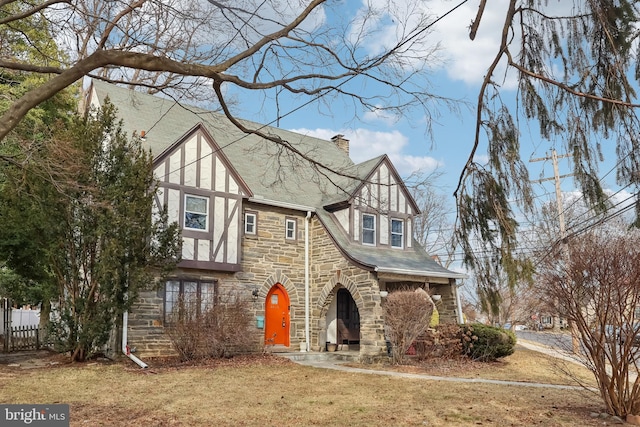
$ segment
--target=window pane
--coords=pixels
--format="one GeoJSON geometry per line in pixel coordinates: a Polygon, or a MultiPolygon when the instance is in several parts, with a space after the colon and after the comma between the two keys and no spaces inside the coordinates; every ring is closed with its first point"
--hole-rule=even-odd
{"type": "Polygon", "coordinates": [[[188,228],[203,230],[206,230],[207,219],[206,215],[187,212],[185,214],[185,227],[188,228]]]}
{"type": "Polygon", "coordinates": [[[256,216],[253,214],[246,214],[245,217],[245,233],[251,234],[255,234],[255,228],[256,216]]]}
{"type": "Polygon", "coordinates": [[[401,248],[403,247],[403,221],[399,220],[395,220],[391,219],[391,243],[392,247],[396,247],[401,248]]]}
{"type": "Polygon", "coordinates": [[[374,236],[374,232],[365,230],[364,232],[363,230],[363,243],[373,244],[375,243],[374,236]]]}
{"type": "Polygon", "coordinates": [[[372,215],[363,215],[363,228],[366,229],[373,229],[375,225],[374,218],[372,215]]]}
{"type": "Polygon", "coordinates": [[[295,237],[295,225],[296,225],[295,221],[291,220],[287,220],[286,223],[286,237],[289,239],[294,239],[295,237]]]}
{"type": "Polygon", "coordinates": [[[199,230],[207,230],[207,222],[208,212],[207,199],[202,197],[190,196],[187,195],[185,199],[185,214],[184,227],[187,228],[199,230]]]}
{"type": "Polygon", "coordinates": [[[186,198],[186,210],[191,212],[202,213],[207,213],[207,203],[206,199],[198,197],[188,196],[186,198]]]}
{"type": "Polygon", "coordinates": [[[191,305],[197,301],[197,282],[183,282],[183,296],[185,304],[191,305]]]}
{"type": "Polygon", "coordinates": [[[214,283],[201,283],[200,295],[201,301],[201,312],[205,311],[209,308],[213,306],[214,302],[214,283]]]}
{"type": "Polygon", "coordinates": [[[370,244],[375,244],[375,217],[372,215],[364,214],[362,218],[362,239],[363,243],[370,244]]]}
{"type": "Polygon", "coordinates": [[[165,317],[168,318],[172,313],[175,305],[179,298],[180,284],[178,281],[167,281],[165,287],[165,317]]]}

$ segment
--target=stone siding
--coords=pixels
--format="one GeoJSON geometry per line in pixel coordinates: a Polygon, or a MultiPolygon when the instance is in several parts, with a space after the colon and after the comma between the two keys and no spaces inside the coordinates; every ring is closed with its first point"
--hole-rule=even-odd
{"type": "MultiPolygon", "coordinates": [[[[305,289],[304,248],[305,215],[288,210],[249,203],[243,208],[257,213],[257,235],[243,235],[242,240],[242,259],[240,272],[213,272],[198,270],[179,269],[171,276],[207,281],[216,280],[219,296],[229,291],[240,292],[251,304],[252,314],[256,317],[265,315],[265,299],[273,284],[282,283],[290,299],[290,349],[295,352],[305,340],[305,289]],[[285,240],[285,221],[294,217],[297,221],[297,240],[285,240]],[[255,290],[258,294],[257,299],[251,295],[255,290]]],[[[327,334],[326,320],[328,308],[340,288],[346,288],[354,300],[360,314],[360,357],[364,360],[372,360],[387,355],[379,284],[375,274],[357,266],[346,259],[316,217],[312,216],[309,229],[310,285],[310,350],[323,351],[327,334]]],[[[174,354],[169,338],[164,332],[164,287],[158,290],[143,292],[130,313],[128,334],[130,347],[135,347],[139,358],[147,358],[174,354]]],[[[451,291],[450,285],[438,285],[436,289],[442,296],[441,321],[455,320],[455,296],[451,291]]],[[[257,350],[264,347],[264,330],[258,327],[256,322],[254,331],[257,350]]]]}

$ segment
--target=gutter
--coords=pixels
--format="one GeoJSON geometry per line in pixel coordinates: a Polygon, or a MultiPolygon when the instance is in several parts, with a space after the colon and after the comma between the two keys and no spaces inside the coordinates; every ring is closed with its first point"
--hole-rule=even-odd
{"type": "Polygon", "coordinates": [[[267,205],[277,207],[286,208],[294,210],[311,212],[315,212],[315,208],[310,207],[281,201],[266,199],[260,196],[249,197],[248,201],[254,203],[267,205]]]}
{"type": "Polygon", "coordinates": [[[394,268],[383,267],[375,266],[374,271],[382,273],[393,273],[397,274],[418,276],[439,278],[456,279],[464,279],[469,277],[466,274],[462,273],[457,273],[452,271],[444,272],[434,272],[413,270],[394,268]]]}
{"type": "Polygon", "coordinates": [[[128,316],[128,311],[123,312],[123,321],[122,344],[122,352],[130,359],[143,369],[149,366],[144,362],[135,356],[131,353],[129,345],[127,344],[128,316]]]}
{"type": "Polygon", "coordinates": [[[310,346],[310,305],[309,301],[310,297],[309,293],[310,283],[309,271],[310,269],[309,262],[310,264],[309,255],[309,225],[311,217],[311,212],[309,209],[305,218],[305,274],[305,339],[306,343],[305,349],[308,353],[310,346]]]}

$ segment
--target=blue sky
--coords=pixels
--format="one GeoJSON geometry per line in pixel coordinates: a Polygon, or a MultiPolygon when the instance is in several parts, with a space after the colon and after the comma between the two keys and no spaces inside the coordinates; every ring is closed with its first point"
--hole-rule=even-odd
{"type": "MultiPolygon", "coordinates": [[[[479,0],[470,0],[435,24],[429,37],[430,47],[439,44],[437,60],[429,64],[432,74],[430,91],[440,96],[466,101],[468,105],[461,105],[459,114],[450,112],[442,105],[433,110],[435,120],[432,124],[433,140],[425,133],[426,125],[412,113],[404,117],[390,117],[374,112],[359,111],[360,121],[346,121],[353,116],[334,107],[330,114],[319,114],[317,105],[311,104],[280,120],[279,127],[327,139],[340,133],[350,140],[351,156],[356,163],[385,153],[389,155],[396,168],[405,176],[418,169],[428,173],[436,169],[443,174],[439,182],[443,192],[451,196],[472,147],[475,124],[475,106],[481,81],[496,52],[508,0],[493,0],[488,2],[475,40],[469,40],[469,26],[477,13],[479,0]]],[[[544,157],[550,153],[549,142],[537,140],[534,124],[530,130],[524,122],[521,127],[522,159],[544,157]]],[[[459,4],[460,0],[422,2],[433,18],[444,15],[459,4]]],[[[553,172],[550,162],[528,163],[531,179],[551,176],[553,172]]],[[[377,22],[382,40],[378,45],[382,45],[396,31],[393,20],[380,18],[377,22]]],[[[364,2],[344,1],[338,9],[346,15],[356,16],[364,2]]],[[[515,74],[505,74],[503,66],[495,75],[504,77],[501,86],[515,95],[515,74]]],[[[304,101],[298,100],[290,104],[282,103],[279,113],[298,107],[304,101]]],[[[248,116],[262,122],[269,121],[268,107],[261,106],[261,119],[248,116]]],[[[480,146],[475,159],[482,163],[487,146],[480,146]]],[[[569,6],[551,1],[549,8],[560,10],[569,6]]],[[[565,191],[573,190],[573,181],[569,179],[562,184],[565,191]]],[[[569,161],[562,161],[561,174],[569,173],[569,161]]],[[[614,153],[607,153],[607,161],[615,161],[614,153]]],[[[369,2],[382,4],[384,0],[369,0],[369,2]]],[[[317,18],[330,20],[331,16],[323,16],[317,18]]]]}
{"type": "MultiPolygon", "coordinates": [[[[452,194],[473,145],[476,115],[475,108],[481,82],[490,63],[495,57],[508,0],[492,0],[487,3],[475,40],[469,40],[469,27],[478,10],[479,0],[469,0],[433,26],[429,39],[432,47],[439,43],[437,60],[429,63],[432,74],[430,91],[441,96],[464,101],[467,105],[460,105],[458,115],[441,106],[433,111],[435,119],[432,123],[433,139],[427,136],[425,123],[413,111],[402,117],[390,117],[374,112],[360,111],[360,121],[351,120],[352,114],[332,105],[322,109],[327,114],[319,114],[317,105],[311,104],[281,119],[279,127],[327,139],[340,133],[350,140],[350,151],[353,161],[359,162],[384,154],[389,155],[396,168],[404,177],[419,169],[427,173],[437,170],[443,175],[436,183],[454,207],[452,194]]],[[[550,155],[551,143],[538,139],[536,129],[537,123],[520,122],[522,159],[526,162],[532,180],[554,176],[551,162],[528,162],[532,158],[540,158],[550,155]]],[[[434,19],[442,16],[460,4],[461,0],[422,1],[434,19]]],[[[380,19],[374,23],[379,25],[380,43],[370,43],[370,49],[380,48],[395,32],[397,24],[390,19],[380,19]]],[[[503,65],[495,74],[506,94],[515,97],[516,91],[515,73],[507,73],[503,65]]],[[[554,183],[550,181],[534,187],[540,202],[555,202],[554,183]]],[[[605,161],[600,167],[600,176],[605,175],[616,162],[615,151],[604,146],[605,161]]],[[[344,0],[340,11],[346,16],[357,16],[358,10],[365,2],[344,0]]],[[[569,14],[570,3],[551,0],[546,12],[562,15],[569,14]]],[[[252,115],[244,117],[265,123],[276,118],[268,116],[272,105],[253,105],[263,117],[258,119],[252,115]]],[[[481,133],[481,145],[476,154],[476,161],[483,164],[486,151],[486,137],[481,133]]],[[[296,101],[280,105],[279,114],[294,109],[305,101],[296,101]]],[[[565,178],[562,183],[563,192],[576,192],[573,179],[565,178]]],[[[603,180],[605,188],[615,189],[615,173],[610,173],[603,180]]],[[[569,160],[563,158],[560,162],[560,174],[571,173],[569,160]]],[[[562,155],[562,143],[556,141],[558,153],[562,155]]],[[[617,198],[627,198],[629,193],[621,192],[617,198]]],[[[375,4],[383,4],[384,0],[367,0],[375,4]]],[[[323,14],[317,19],[332,19],[323,14]]],[[[517,37],[513,43],[517,47],[517,37]]]]}
{"type": "MultiPolygon", "coordinates": [[[[436,113],[440,115],[432,125],[434,137],[431,141],[426,134],[424,125],[412,123],[416,117],[395,119],[372,113],[363,114],[362,121],[345,125],[339,112],[334,117],[318,115],[315,108],[309,107],[283,120],[281,126],[290,129],[328,139],[337,134],[342,134],[351,141],[351,157],[356,163],[384,153],[389,155],[397,169],[404,175],[418,169],[429,172],[437,168],[443,175],[439,182],[444,193],[451,195],[472,147],[476,116],[475,107],[481,82],[485,72],[495,56],[508,0],[493,0],[488,2],[475,40],[470,41],[468,28],[477,13],[479,0],[472,0],[467,2],[434,25],[430,40],[439,44],[438,61],[433,63],[432,92],[442,96],[466,101],[469,105],[460,107],[460,114],[449,113],[445,107],[440,107],[436,113]]],[[[554,176],[551,162],[529,162],[529,158],[540,158],[550,155],[551,143],[537,138],[537,123],[521,122],[522,159],[528,164],[531,180],[554,176]]],[[[434,17],[440,17],[459,4],[460,0],[424,2],[434,17]]],[[[503,66],[495,75],[504,77],[501,86],[515,96],[516,83],[514,73],[506,74],[503,66]]],[[[615,151],[604,146],[605,161],[599,169],[602,177],[616,164],[615,151]]],[[[553,181],[536,187],[539,194],[549,193],[545,200],[554,200],[553,181]]],[[[547,9],[561,15],[571,4],[551,1],[547,9]]],[[[570,192],[576,189],[572,178],[565,178],[562,183],[563,191],[570,192]]],[[[570,174],[570,159],[561,159],[560,164],[560,174],[570,174]]],[[[615,188],[615,173],[610,173],[603,180],[605,188],[615,188]]],[[[475,158],[482,164],[487,146],[480,146],[475,158]]],[[[558,153],[562,155],[562,146],[558,140],[558,153]]],[[[347,2],[355,8],[356,2],[347,2]]]]}

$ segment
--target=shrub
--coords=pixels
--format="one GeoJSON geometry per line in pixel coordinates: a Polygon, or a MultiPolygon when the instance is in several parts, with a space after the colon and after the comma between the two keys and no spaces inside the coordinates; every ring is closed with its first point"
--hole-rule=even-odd
{"type": "Polygon", "coordinates": [[[389,294],[383,306],[385,317],[385,326],[387,338],[391,343],[392,347],[392,356],[393,362],[397,364],[402,362],[409,348],[422,333],[428,328],[433,309],[433,305],[426,292],[421,289],[419,291],[403,290],[395,291],[389,294]]]}
{"type": "Polygon", "coordinates": [[[418,359],[438,358],[445,359],[453,359],[461,356],[463,352],[463,330],[458,324],[448,323],[439,325],[435,328],[429,329],[416,341],[416,355],[418,359]]]}
{"type": "Polygon", "coordinates": [[[195,301],[187,301],[180,299],[177,303],[172,314],[171,323],[166,329],[171,341],[181,360],[196,360],[210,358],[230,357],[234,355],[248,352],[255,349],[251,325],[253,319],[248,307],[249,302],[234,292],[230,291],[224,295],[203,305],[195,301]]]}
{"type": "Polygon", "coordinates": [[[515,351],[516,337],[513,332],[500,328],[479,324],[465,325],[462,328],[465,334],[471,338],[463,341],[463,352],[472,359],[482,361],[494,361],[500,358],[510,355],[515,351]]]}

